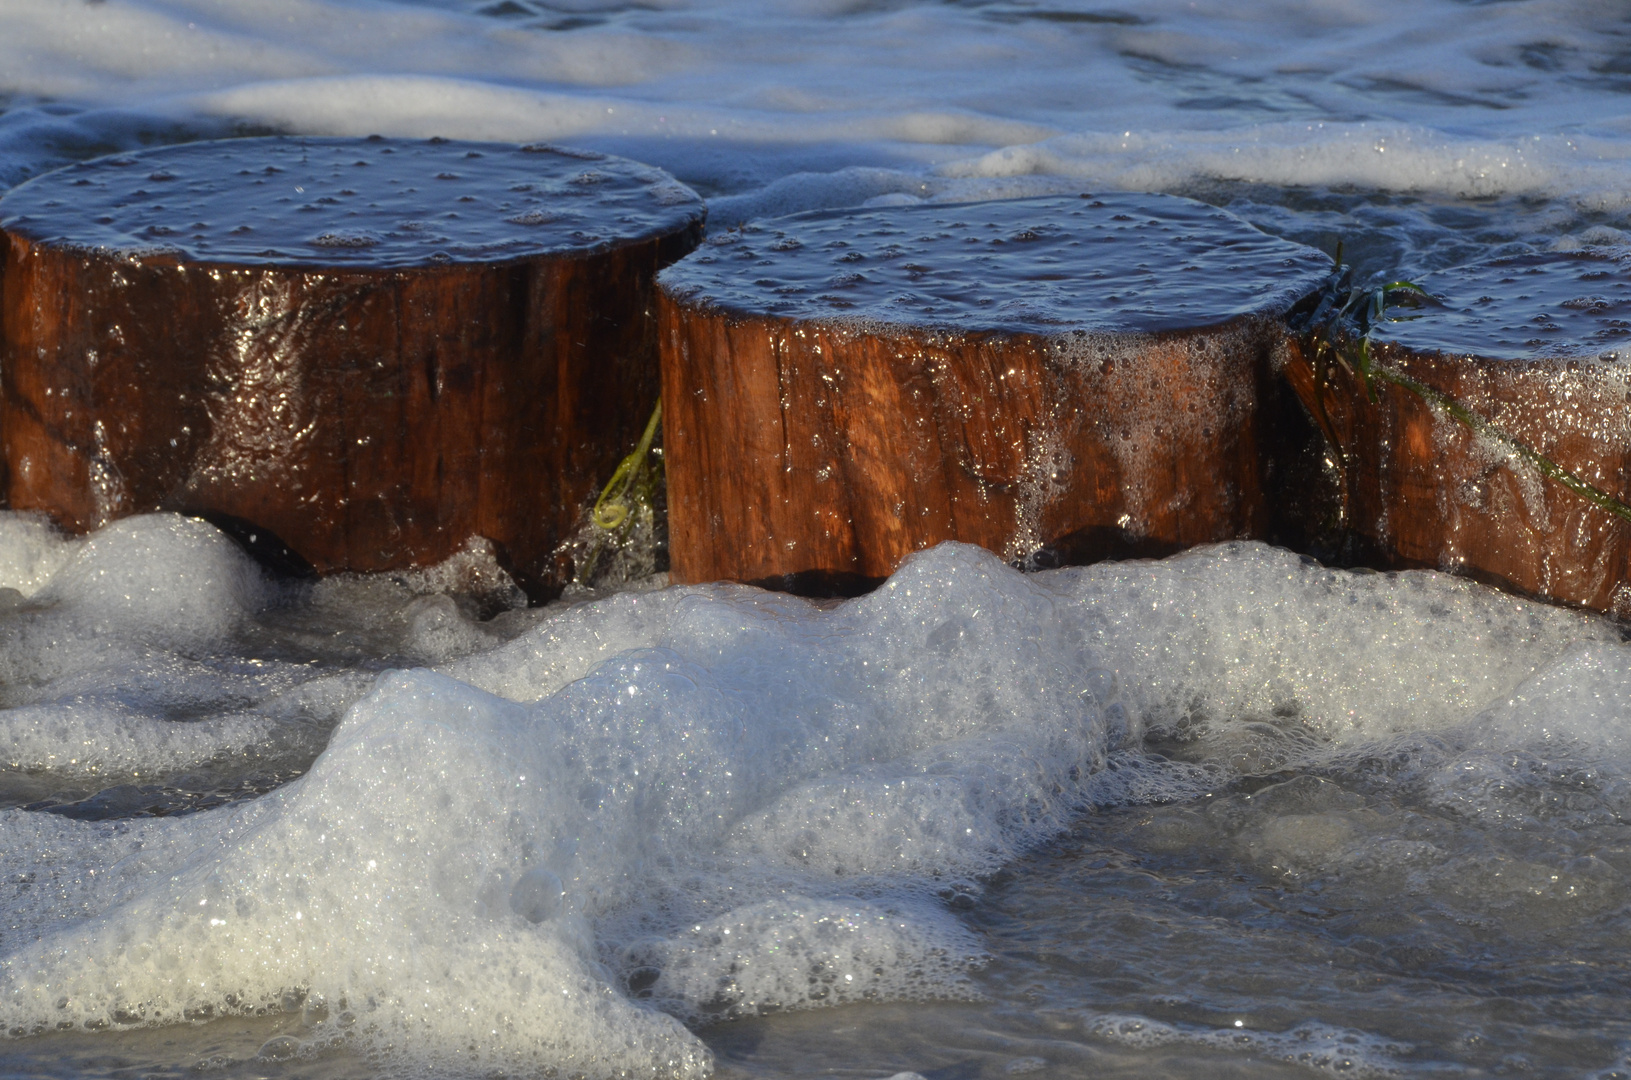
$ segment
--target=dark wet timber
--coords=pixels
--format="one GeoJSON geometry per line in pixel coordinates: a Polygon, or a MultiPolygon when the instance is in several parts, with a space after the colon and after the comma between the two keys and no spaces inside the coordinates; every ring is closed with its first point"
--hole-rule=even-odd
{"type": "Polygon", "coordinates": [[[1198,543],[1264,534],[1269,521],[1262,405],[1285,334],[1282,315],[1327,278],[1331,260],[1317,251],[1267,236],[1230,215],[1192,201],[1166,196],[1118,194],[956,205],[817,212],[753,225],[717,236],[659,277],[671,561],[677,580],[737,579],[805,590],[853,591],[890,573],[907,554],[945,540],[970,541],[1031,566],[1167,552],[1198,543]]]}
{"type": "Polygon", "coordinates": [[[544,147],[386,140],[266,138],[199,143],[89,161],[33,180],[0,198],[4,269],[0,313],[0,439],[10,507],[45,512],[66,529],[85,532],[123,515],[163,509],[228,519],[274,534],[316,570],[377,570],[439,562],[476,534],[495,540],[531,591],[547,593],[562,580],[553,554],[592,494],[640,434],[658,394],[653,276],[701,239],[702,200],[661,172],[623,160],[544,147]]]}
{"type": "Polygon", "coordinates": [[[1316,393],[1315,372],[1304,353],[1296,352],[1284,371],[1310,413],[1320,417],[1345,461],[1346,526],[1360,541],[1362,560],[1381,567],[1422,567],[1452,570],[1529,595],[1631,615],[1631,523],[1541,473],[1500,436],[1509,436],[1608,495],[1631,502],[1631,269],[1623,260],[1577,253],[1525,256],[1439,272],[1421,282],[1440,303],[1394,314],[1405,318],[1379,324],[1373,336],[1378,365],[1460,405],[1490,427],[1481,433],[1398,382],[1373,378],[1374,402],[1355,373],[1333,366],[1323,392],[1316,393]]]}

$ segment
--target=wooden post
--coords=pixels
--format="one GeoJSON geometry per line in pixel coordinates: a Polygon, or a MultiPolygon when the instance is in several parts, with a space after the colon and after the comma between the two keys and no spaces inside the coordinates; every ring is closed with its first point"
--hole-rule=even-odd
{"type": "Polygon", "coordinates": [[[1286,376],[1311,415],[1322,417],[1345,467],[1345,526],[1359,542],[1358,559],[1383,568],[1423,567],[1453,571],[1527,595],[1631,616],[1631,524],[1527,464],[1508,436],[1621,502],[1631,499],[1631,370],[1623,353],[1631,338],[1631,283],[1618,262],[1587,255],[1543,255],[1493,262],[1436,273],[1422,283],[1441,303],[1410,312],[1407,321],[1380,324],[1374,338],[1376,364],[1403,379],[1373,378],[1374,402],[1358,375],[1334,366],[1321,394],[1309,358],[1298,349],[1285,367],[1286,376]],[[1406,380],[1465,407],[1486,429],[1481,433],[1402,384],[1406,380]]]}
{"type": "Polygon", "coordinates": [[[1196,543],[1262,534],[1267,522],[1258,404],[1285,331],[1279,317],[1326,279],[1331,260],[1316,251],[1269,237],[1226,213],[1177,197],[1120,194],[805,214],[726,232],[659,276],[671,572],[682,582],[729,578],[809,592],[854,592],[889,574],[907,554],[947,539],[980,544],[1019,564],[1050,565],[1121,555],[1162,554],[1196,543]]]}
{"type": "Polygon", "coordinates": [[[371,571],[439,562],[474,534],[494,540],[530,593],[548,595],[569,571],[553,558],[585,502],[641,431],[658,394],[653,285],[655,273],[701,239],[702,201],[661,172],[618,159],[547,148],[385,140],[264,138],[191,144],[85,162],[36,179],[0,198],[4,278],[0,301],[0,439],[10,507],[43,511],[69,531],[91,530],[119,516],[161,509],[200,514],[271,532],[317,569],[371,571]]]}

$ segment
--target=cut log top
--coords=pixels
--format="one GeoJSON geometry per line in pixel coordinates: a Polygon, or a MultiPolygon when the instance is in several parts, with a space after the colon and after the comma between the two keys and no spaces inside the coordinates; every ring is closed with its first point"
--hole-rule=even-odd
{"type": "Polygon", "coordinates": [[[700,198],[665,174],[631,161],[544,146],[519,146],[368,138],[266,138],[186,144],[83,162],[36,178],[0,197],[0,230],[40,244],[136,258],[170,257],[181,262],[240,266],[333,267],[386,270],[454,263],[494,263],[595,251],[696,226],[704,215],[700,198]]]}
{"type": "Polygon", "coordinates": [[[1526,360],[1628,357],[1631,352],[1631,274],[1626,259],[1582,252],[1519,256],[1434,273],[1421,282],[1439,303],[1411,318],[1379,325],[1372,338],[1418,352],[1434,352],[1493,360],[1526,360]]]}
{"type": "Polygon", "coordinates": [[[1326,255],[1268,235],[1223,211],[1186,199],[1135,192],[961,204],[812,212],[748,226],[710,237],[702,249],[660,276],[663,291],[683,304],[756,318],[769,316],[825,323],[887,324],[953,331],[1004,331],[1054,335],[1074,331],[1110,333],[1195,330],[1247,314],[1279,314],[1307,293],[1332,268],[1326,255]]]}

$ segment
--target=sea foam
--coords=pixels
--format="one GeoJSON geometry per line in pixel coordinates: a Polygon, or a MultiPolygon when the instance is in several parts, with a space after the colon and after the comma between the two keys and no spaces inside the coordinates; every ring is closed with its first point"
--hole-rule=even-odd
{"type": "MultiPolygon", "coordinates": [[[[1434,740],[1438,755],[1412,783],[1442,786],[1442,799],[1500,810],[1499,790],[1467,783],[1464,759],[1499,765],[1478,748],[1481,723],[1510,751],[1568,738],[1623,773],[1624,645],[1610,624],[1433,574],[1368,575],[1332,570],[1258,544],[1228,544],[1178,558],[1021,575],[982,550],[949,544],[915,556],[876,593],[830,608],[729,584],[627,594],[542,612],[511,641],[419,670],[386,672],[330,704],[344,713],[305,775],[264,795],[176,818],[93,821],[20,810],[0,811],[0,868],[15,894],[0,955],[0,1015],[9,1033],[175,1023],[243,1012],[296,1013],[303,1021],[264,1053],[278,1058],[347,1046],[397,1073],[472,1074],[560,1069],[591,1075],[706,1073],[711,1055],[684,1024],[855,1001],[970,996],[984,954],[951,902],[982,891],[987,876],[1107,802],[1169,802],[1223,786],[1243,771],[1323,762],[1402,739],[1434,740]],[[1199,764],[1137,753],[1148,741],[1233,746],[1199,764]]],[[[163,625],[192,649],[245,649],[241,620],[267,620],[265,584],[229,544],[212,563],[209,527],[159,516],[95,533],[37,594],[107,614],[105,638],[141,642],[163,625]],[[195,574],[167,600],[96,569],[95,552],[149,543],[142,565],[195,574]]],[[[1276,824],[1276,851],[1308,844],[1294,817],[1276,824]]],[[[48,640],[30,636],[11,655],[51,651],[48,640]]],[[[312,594],[281,599],[285,623],[312,594]]]]}

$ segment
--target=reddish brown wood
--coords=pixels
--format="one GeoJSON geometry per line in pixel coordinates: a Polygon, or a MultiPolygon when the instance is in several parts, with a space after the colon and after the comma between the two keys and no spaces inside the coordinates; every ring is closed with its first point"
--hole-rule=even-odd
{"type": "MultiPolygon", "coordinates": [[[[1475,434],[1402,387],[1375,379],[1376,402],[1370,401],[1358,377],[1337,367],[1316,401],[1313,369],[1299,349],[1284,366],[1287,379],[1312,414],[1322,412],[1347,464],[1344,486],[1346,527],[1362,541],[1360,558],[1381,568],[1425,567],[1456,572],[1532,596],[1631,616],[1631,525],[1512,458],[1505,448],[1475,434]]],[[[1456,399],[1591,484],[1623,500],[1631,500],[1631,385],[1625,365],[1576,358],[1500,359],[1414,350],[1394,342],[1376,348],[1378,361],[1456,399]]]]}
{"type": "Polygon", "coordinates": [[[1061,359],[1046,339],[1013,335],[989,337],[854,334],[781,320],[742,321],[663,299],[660,305],[667,385],[689,388],[668,398],[665,426],[672,572],[683,581],[724,578],[811,587],[859,585],[888,575],[905,555],[948,539],[979,544],[1015,561],[1080,562],[1120,554],[1161,554],[1197,543],[1261,534],[1265,525],[1255,404],[1274,329],[1254,320],[1194,335],[1168,335],[1096,362],[1061,359]]]}
{"type": "Polygon", "coordinates": [[[807,215],[720,238],[664,274],[660,305],[672,573],[679,581],[722,577],[814,591],[855,589],[888,574],[911,552],[948,539],[980,544],[1017,563],[1081,562],[1110,555],[1158,554],[1213,540],[1263,534],[1267,522],[1258,405],[1284,325],[1275,317],[1328,273],[1330,262],[1193,203],[1148,196],[807,215]],[[1171,215],[1198,246],[1245,239],[1274,270],[1252,290],[1249,270],[1234,282],[1246,313],[1212,299],[1212,311],[1180,312],[1178,326],[1162,325],[1169,289],[1205,290],[1181,261],[1193,256],[1164,232],[1149,238],[1108,225],[1121,249],[1105,254],[1099,242],[1108,223],[1171,215]],[[1086,292],[1092,272],[1106,262],[1115,276],[1097,310],[1049,312],[1072,299],[1045,284],[1072,274],[1086,292]],[[913,310],[938,305],[939,331],[906,322],[913,310]],[[998,299],[1007,284],[1017,319],[980,302],[987,289],[998,299]],[[1021,217],[1054,229],[1054,244],[1026,242],[1042,227],[1015,229],[1021,217]],[[850,279],[832,274],[834,262],[867,277],[862,290],[841,292],[850,279]],[[993,259],[960,260],[971,235],[993,259]],[[1147,260],[1173,263],[1171,275],[1134,269],[1147,260]],[[889,305],[905,305],[901,321],[890,319],[889,305]],[[940,269],[939,286],[916,285],[940,269]]]}
{"type": "MultiPolygon", "coordinates": [[[[1350,558],[1384,568],[1426,567],[1454,571],[1533,596],[1631,616],[1631,524],[1530,466],[1498,438],[1475,432],[1403,385],[1373,377],[1374,402],[1355,373],[1331,364],[1322,392],[1304,352],[1293,348],[1284,373],[1309,414],[1326,432],[1329,460],[1344,463],[1335,505],[1346,531],[1350,558]]],[[[1631,337],[1631,283],[1622,260],[1584,252],[1520,256],[1441,271],[1423,281],[1435,301],[1401,319],[1380,321],[1372,332],[1377,370],[1392,373],[1453,401],[1507,437],[1514,438],[1601,491],[1626,502],[1631,496],[1631,371],[1624,352],[1631,337]]]]}
{"type": "MultiPolygon", "coordinates": [[[[317,569],[370,571],[438,562],[476,534],[494,540],[532,591],[548,593],[568,570],[553,557],[584,505],[640,433],[658,394],[653,278],[659,268],[686,253],[700,238],[701,202],[668,182],[659,211],[629,227],[610,203],[599,236],[578,244],[533,244],[524,224],[507,229],[523,241],[486,249],[413,253],[376,241],[385,256],[371,261],[366,236],[340,252],[291,247],[236,264],[218,252],[108,250],[75,241],[73,224],[7,217],[0,305],[0,434],[12,508],[44,511],[69,531],[86,531],[122,515],[162,509],[236,519],[274,533],[317,569]]],[[[627,165],[545,153],[519,159],[538,174],[627,165]]],[[[228,160],[257,164],[265,142],[287,149],[286,139],[220,144],[228,160]]],[[[441,143],[434,153],[456,159],[477,150],[441,143]]],[[[162,166],[161,153],[132,158],[142,171],[162,166]]],[[[351,185],[367,198],[365,169],[351,185]]]]}

